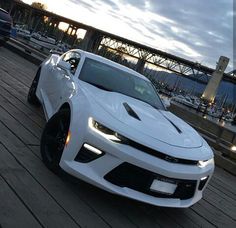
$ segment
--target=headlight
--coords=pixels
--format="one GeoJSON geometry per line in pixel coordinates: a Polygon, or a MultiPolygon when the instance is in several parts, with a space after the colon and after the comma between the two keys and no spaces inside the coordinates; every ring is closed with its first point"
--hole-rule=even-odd
{"type": "Polygon", "coordinates": [[[102,136],[107,139],[114,142],[128,144],[129,140],[125,137],[112,130],[108,128],[91,118],[89,118],[88,123],[89,127],[94,131],[102,136]]]}
{"type": "Polygon", "coordinates": [[[213,158],[208,160],[203,161],[199,160],[201,161],[198,161],[198,166],[201,168],[203,168],[210,164],[214,162],[214,159],[213,158]]]}

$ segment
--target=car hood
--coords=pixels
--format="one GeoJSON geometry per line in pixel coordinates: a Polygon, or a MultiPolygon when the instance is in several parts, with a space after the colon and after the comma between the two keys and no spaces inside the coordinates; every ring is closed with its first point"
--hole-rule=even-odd
{"type": "Polygon", "coordinates": [[[129,127],[134,129],[137,133],[144,134],[155,139],[167,144],[174,146],[186,148],[194,148],[201,147],[203,143],[201,136],[190,126],[182,120],[171,113],[166,111],[156,109],[148,104],[128,96],[119,93],[111,92],[104,91],[95,87],[90,85],[86,85],[86,89],[89,94],[90,99],[92,98],[95,102],[116,119],[129,127]],[[127,107],[131,110],[131,114],[127,111],[127,107]],[[136,119],[133,112],[137,115],[136,119]]]}

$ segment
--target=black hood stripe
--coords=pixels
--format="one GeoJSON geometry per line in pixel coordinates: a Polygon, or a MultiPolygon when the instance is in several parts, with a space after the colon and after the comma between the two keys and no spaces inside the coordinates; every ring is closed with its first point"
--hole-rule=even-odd
{"type": "Polygon", "coordinates": [[[172,121],[165,116],[163,115],[173,126],[178,132],[180,135],[182,133],[181,129],[176,126],[172,121]]]}

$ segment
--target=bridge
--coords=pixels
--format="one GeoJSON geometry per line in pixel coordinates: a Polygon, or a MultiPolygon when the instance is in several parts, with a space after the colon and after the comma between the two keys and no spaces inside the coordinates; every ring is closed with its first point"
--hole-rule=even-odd
{"type": "MultiPolygon", "coordinates": [[[[86,31],[85,36],[77,46],[85,50],[99,54],[109,58],[114,58],[114,54],[117,58],[116,61],[126,65],[148,76],[152,71],[152,69],[164,69],[198,81],[207,83],[214,70],[197,62],[190,61],[174,55],[124,38],[98,29],[58,15],[47,11],[34,8],[22,2],[13,0],[1,0],[4,7],[9,9],[15,23],[27,24],[29,28],[33,28],[39,31],[45,32],[48,35],[58,37],[62,40],[76,46],[78,40],[76,35],[78,30],[82,29],[86,31]],[[68,27],[65,32],[60,31],[59,28],[60,22],[68,23],[68,27]],[[133,64],[127,64],[127,61],[123,61],[126,56],[133,64]],[[111,51],[113,55],[108,55],[111,51]],[[47,18],[46,22],[44,21],[46,16],[47,18]]],[[[224,73],[223,80],[233,82],[231,83],[236,83],[236,78],[235,74],[230,74],[224,73]]]]}

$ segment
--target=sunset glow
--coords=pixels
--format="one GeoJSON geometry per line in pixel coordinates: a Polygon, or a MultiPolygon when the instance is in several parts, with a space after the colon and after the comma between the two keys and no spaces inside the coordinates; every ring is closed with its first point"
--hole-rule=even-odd
{"type": "MultiPolygon", "coordinates": [[[[232,45],[233,47],[233,16],[232,11],[229,7],[233,0],[228,0],[228,5],[225,11],[221,9],[220,4],[218,8],[220,16],[216,18],[217,13],[214,13],[214,26],[212,26],[212,17],[204,12],[200,12],[197,8],[202,8],[206,1],[199,1],[198,5],[191,6],[191,1],[181,0],[183,3],[182,7],[174,7],[175,5],[169,8],[166,3],[147,0],[139,1],[129,0],[125,1],[121,0],[61,0],[57,1],[53,0],[37,0],[47,6],[47,10],[91,26],[147,45],[193,61],[195,61],[215,68],[215,64],[221,54],[229,57],[232,61],[233,57],[232,45]],[[161,9],[160,3],[165,8],[161,9]],[[224,22],[221,17],[225,17],[224,22]]],[[[65,31],[69,26],[64,23],[60,23],[60,28],[65,31]]],[[[83,38],[85,31],[78,32],[80,38],[83,38]]],[[[30,4],[36,0],[22,0],[26,3],[30,4]]],[[[230,60],[229,68],[233,68],[233,62],[230,60]]],[[[220,0],[223,4],[224,0],[220,0]]],[[[179,4],[170,2],[172,4],[179,4]]]]}

